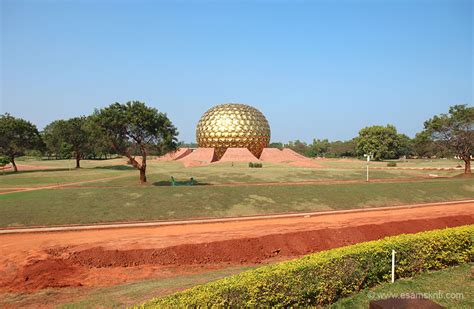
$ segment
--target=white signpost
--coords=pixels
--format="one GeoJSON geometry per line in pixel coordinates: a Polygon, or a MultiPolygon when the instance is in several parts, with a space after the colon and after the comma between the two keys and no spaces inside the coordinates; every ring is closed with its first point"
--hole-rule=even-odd
{"type": "Polygon", "coordinates": [[[366,171],[366,181],[369,182],[369,164],[371,156],[371,154],[364,154],[364,158],[365,157],[367,158],[366,171]]]}
{"type": "Polygon", "coordinates": [[[394,283],[395,279],[395,255],[396,251],[394,250],[392,250],[392,261],[391,278],[391,282],[394,283]]]}

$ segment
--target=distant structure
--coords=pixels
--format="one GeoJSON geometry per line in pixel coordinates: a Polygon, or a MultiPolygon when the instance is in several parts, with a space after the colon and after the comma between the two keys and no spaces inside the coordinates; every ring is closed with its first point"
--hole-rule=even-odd
{"type": "Polygon", "coordinates": [[[215,148],[215,159],[220,160],[224,155],[228,148],[246,148],[257,158],[259,158],[264,148],[267,147],[270,141],[270,127],[266,118],[259,110],[249,105],[232,103],[218,105],[213,107],[204,113],[198,123],[196,133],[196,139],[200,148],[215,148]]]}
{"type": "Polygon", "coordinates": [[[312,168],[320,168],[321,166],[313,160],[305,157],[289,149],[280,150],[275,148],[268,148],[271,134],[269,123],[263,114],[257,109],[249,105],[233,103],[216,105],[205,112],[198,122],[196,131],[197,149],[183,148],[159,158],[159,160],[168,161],[174,160],[182,163],[187,167],[206,165],[213,163],[228,162],[265,162],[312,168]]]}

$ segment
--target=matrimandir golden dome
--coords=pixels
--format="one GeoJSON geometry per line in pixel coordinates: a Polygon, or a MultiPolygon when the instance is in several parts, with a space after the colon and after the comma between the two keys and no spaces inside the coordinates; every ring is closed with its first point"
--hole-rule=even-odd
{"type": "Polygon", "coordinates": [[[196,139],[199,147],[206,148],[215,148],[216,159],[219,160],[228,148],[246,148],[254,155],[259,158],[264,148],[267,147],[270,141],[270,128],[268,122],[263,114],[257,109],[249,105],[232,103],[230,104],[223,104],[215,106],[205,112],[198,122],[196,133],[196,139]]]}

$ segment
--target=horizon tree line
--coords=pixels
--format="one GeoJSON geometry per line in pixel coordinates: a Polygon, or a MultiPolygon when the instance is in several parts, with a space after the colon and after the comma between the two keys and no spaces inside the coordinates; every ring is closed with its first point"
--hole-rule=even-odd
{"type": "MultiPolygon", "coordinates": [[[[177,141],[178,131],[165,114],[138,101],[130,101],[124,104],[114,103],[107,107],[95,110],[91,115],[52,121],[40,133],[35,125],[26,120],[14,117],[7,113],[0,116],[0,165],[11,163],[14,171],[18,171],[15,158],[27,154],[45,155],[49,159],[75,159],[77,169],[82,159],[102,159],[115,154],[127,157],[129,164],[140,171],[140,183],[146,183],[147,156],[152,155],[161,155],[185,145],[177,141]]],[[[424,158],[456,156],[465,162],[465,174],[471,173],[470,164],[474,141],[474,108],[466,105],[453,105],[446,114],[435,115],[424,123],[424,129],[412,139],[406,135],[398,133],[396,127],[390,124],[385,126],[377,125],[362,128],[357,137],[347,141],[330,141],[326,139],[316,139],[310,144],[297,140],[286,143],[273,142],[268,147],[277,148],[288,147],[308,157],[360,157],[368,153],[376,160],[397,159],[401,157],[420,157],[424,158]]]]}

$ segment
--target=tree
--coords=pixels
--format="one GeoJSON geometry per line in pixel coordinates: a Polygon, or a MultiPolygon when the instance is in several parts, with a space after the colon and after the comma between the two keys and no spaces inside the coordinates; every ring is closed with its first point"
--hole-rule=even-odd
{"type": "Polygon", "coordinates": [[[328,139],[321,140],[319,139],[313,139],[313,143],[309,146],[309,148],[307,152],[310,157],[315,157],[317,156],[322,157],[326,156],[326,155],[330,148],[330,144],[328,140],[328,139]]]}
{"type": "Polygon", "coordinates": [[[356,154],[356,142],[353,138],[352,140],[344,141],[335,141],[330,143],[330,148],[328,152],[328,155],[334,157],[354,157],[356,154]]]}
{"type": "Polygon", "coordinates": [[[88,134],[88,141],[89,143],[87,148],[87,152],[86,156],[89,158],[96,159],[97,157],[102,158],[103,155],[107,160],[107,154],[113,154],[114,150],[111,145],[107,137],[103,132],[97,122],[93,120],[93,117],[88,117],[88,120],[85,125],[85,130],[88,134]]]}
{"type": "Polygon", "coordinates": [[[45,144],[47,156],[50,157],[54,155],[56,159],[62,158],[61,151],[63,147],[62,142],[63,144],[62,137],[62,131],[65,126],[65,120],[57,120],[52,122],[45,127],[41,133],[45,144]]]}
{"type": "Polygon", "coordinates": [[[399,151],[399,138],[395,126],[391,125],[384,126],[374,125],[376,126],[366,127],[360,130],[357,138],[357,143],[356,150],[358,155],[361,156],[365,154],[372,154],[375,160],[392,159],[397,158],[399,151]]]}
{"type": "Polygon", "coordinates": [[[413,149],[412,140],[407,135],[403,134],[398,134],[397,137],[398,142],[396,143],[398,144],[397,151],[397,156],[400,157],[406,157],[413,154],[413,149]]]}
{"type": "Polygon", "coordinates": [[[80,161],[84,154],[88,151],[89,143],[89,133],[86,126],[87,122],[87,118],[83,116],[69,119],[65,122],[65,126],[63,134],[64,141],[72,146],[73,151],[76,162],[76,168],[80,168],[80,161]]]}
{"type": "Polygon", "coordinates": [[[424,127],[426,132],[434,142],[436,142],[447,150],[452,152],[465,162],[465,174],[471,174],[471,156],[473,155],[474,143],[474,107],[469,107],[466,105],[456,105],[449,108],[448,114],[441,114],[435,116],[424,123],[424,127]]]}
{"type": "Polygon", "coordinates": [[[41,145],[41,138],[35,125],[23,119],[14,117],[7,113],[0,117],[0,154],[8,158],[13,167],[15,173],[18,169],[14,159],[17,157],[23,155],[26,150],[39,148],[41,145]]]}
{"type": "Polygon", "coordinates": [[[131,165],[140,171],[140,182],[145,184],[146,180],[147,154],[152,150],[156,150],[158,154],[164,154],[172,150],[177,150],[177,130],[165,114],[158,112],[158,109],[147,107],[144,103],[137,101],[131,101],[124,104],[116,103],[95,112],[94,117],[108,139],[117,153],[125,155],[128,158],[131,165]],[[140,161],[136,160],[135,153],[138,153],[141,157],[140,161]]]}
{"type": "Polygon", "coordinates": [[[284,148],[284,147],[283,143],[279,142],[273,142],[269,144],[268,147],[269,148],[276,148],[280,149],[280,150],[284,148]]]}
{"type": "Polygon", "coordinates": [[[422,131],[422,132],[417,133],[413,139],[412,140],[412,145],[413,151],[415,155],[422,158],[425,157],[431,157],[435,155],[436,153],[435,144],[431,139],[430,135],[426,131],[422,131]]]}
{"type": "Polygon", "coordinates": [[[66,120],[57,120],[46,126],[43,132],[45,143],[49,151],[53,152],[61,157],[69,157],[69,155],[72,152],[76,161],[76,168],[80,168],[80,161],[89,150],[90,142],[90,133],[87,125],[88,121],[87,117],[83,116],[81,117],[77,117],[66,120]]]}
{"type": "Polygon", "coordinates": [[[294,140],[296,141],[290,141],[284,146],[289,148],[302,155],[308,156],[309,148],[305,141],[303,142],[299,140],[294,140]]]}

